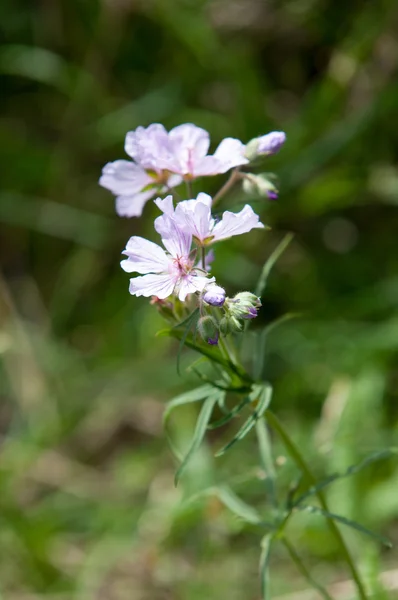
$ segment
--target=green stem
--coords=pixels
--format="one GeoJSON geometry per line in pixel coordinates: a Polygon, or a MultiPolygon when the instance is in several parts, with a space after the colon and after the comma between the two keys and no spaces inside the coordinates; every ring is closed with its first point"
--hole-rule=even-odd
{"type": "MultiPolygon", "coordinates": [[[[316,485],[316,479],[304,459],[296,445],[285,430],[278,418],[270,410],[266,410],[265,416],[269,423],[277,432],[280,436],[289,453],[307,479],[310,485],[316,485]]],[[[344,539],[338,527],[333,520],[328,519],[327,522],[330,529],[337,541],[340,547],[345,560],[350,570],[358,591],[359,597],[363,600],[367,600],[366,592],[358,571],[354,563],[344,539]]],[[[318,490],[316,494],[321,506],[325,511],[329,511],[325,496],[322,491],[318,490]]]]}
{"type": "Polygon", "coordinates": [[[240,174],[238,167],[231,172],[231,174],[229,178],[226,182],[215,195],[213,198],[212,207],[214,207],[217,202],[230,190],[241,177],[241,172],[240,174]]]}
{"type": "Polygon", "coordinates": [[[201,256],[202,268],[205,272],[206,270],[206,250],[205,246],[202,246],[201,249],[201,256]]]}
{"type": "Polygon", "coordinates": [[[288,552],[292,560],[295,564],[299,571],[307,580],[311,586],[317,589],[321,596],[326,600],[333,600],[329,593],[328,593],[326,589],[313,579],[310,573],[304,564],[294,548],[287,539],[283,537],[281,540],[288,552]]]}
{"type": "Polygon", "coordinates": [[[186,180],[186,187],[188,198],[188,199],[192,199],[192,185],[190,180],[186,180]]]}

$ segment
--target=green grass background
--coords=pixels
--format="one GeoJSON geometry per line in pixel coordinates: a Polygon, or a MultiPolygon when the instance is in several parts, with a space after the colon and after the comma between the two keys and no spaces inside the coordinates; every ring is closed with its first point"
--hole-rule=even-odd
{"type": "MultiPolygon", "coordinates": [[[[10,600],[258,600],[259,532],[239,520],[213,498],[185,507],[180,498],[219,481],[230,481],[246,502],[261,503],[260,465],[253,435],[220,460],[211,457],[235,428],[210,437],[177,490],[172,480],[176,466],[160,423],[165,400],[197,383],[191,374],[176,375],[176,343],[154,336],[163,323],[146,301],[128,295],[128,278],[119,267],[120,253],[130,235],[139,234],[155,239],[153,228],[154,207],[148,204],[142,219],[123,220],[115,216],[113,196],[97,184],[102,165],[123,156],[124,133],[138,126],[160,121],[168,128],[188,121],[210,130],[214,147],[226,135],[246,140],[274,129],[286,131],[288,140],[282,151],[267,162],[280,179],[280,201],[253,204],[272,231],[235,238],[218,249],[214,272],[230,293],[254,287],[263,263],[287,231],[296,233],[293,242],[275,267],[267,288],[258,328],[289,311],[300,313],[300,318],[287,322],[269,336],[264,374],[274,385],[273,410],[282,418],[319,476],[345,469],[374,450],[397,444],[398,270],[398,68],[398,8],[395,0],[102,0],[3,0],[0,5],[0,155],[1,173],[0,212],[0,397],[0,599],[10,600]]],[[[332,486],[327,494],[331,508],[389,537],[396,547],[389,551],[351,531],[343,531],[375,598],[398,598],[398,470],[396,460],[386,460],[332,486]]],[[[335,598],[354,598],[340,554],[321,518],[298,514],[289,525],[291,538],[316,577],[326,585],[336,583],[335,598]]],[[[278,546],[271,559],[272,596],[301,600],[317,598],[278,546]]],[[[197,411],[190,406],[173,416],[171,433],[182,448],[189,440],[197,411]]],[[[279,477],[285,485],[297,473],[275,438],[279,477]]],[[[196,184],[196,191],[216,192],[223,179],[208,179],[196,184]]],[[[238,206],[245,198],[236,192],[230,204],[238,206]]],[[[187,352],[182,364],[187,366],[193,357],[187,352]]]]}

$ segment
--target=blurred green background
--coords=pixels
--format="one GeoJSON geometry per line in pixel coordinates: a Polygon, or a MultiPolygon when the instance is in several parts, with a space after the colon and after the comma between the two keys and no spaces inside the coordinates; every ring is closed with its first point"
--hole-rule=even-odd
{"type": "MultiPolygon", "coordinates": [[[[211,455],[236,427],[209,438],[177,491],[173,483],[175,464],[160,423],[165,400],[197,383],[189,372],[178,378],[175,367],[176,343],[155,336],[163,321],[144,299],[134,299],[128,295],[128,277],[119,267],[120,253],[132,233],[156,239],[153,229],[154,206],[147,204],[143,219],[122,220],[115,215],[113,196],[96,184],[104,163],[123,157],[124,134],[138,126],[160,121],[168,128],[188,121],[210,130],[214,147],[226,135],[246,140],[274,129],[287,131],[288,142],[267,164],[280,178],[280,201],[252,203],[272,231],[234,239],[220,247],[213,271],[230,293],[254,286],[264,261],[287,231],[296,236],[272,273],[257,327],[290,311],[302,316],[286,323],[269,336],[264,374],[275,386],[273,406],[320,476],[346,468],[374,450],[397,444],[398,268],[398,78],[398,8],[395,0],[337,2],[330,0],[4,0],[0,3],[1,152],[0,407],[0,600],[258,600],[259,532],[239,520],[213,498],[185,507],[180,498],[218,481],[229,481],[247,502],[260,503],[258,457],[253,435],[220,460],[211,455]]],[[[332,486],[327,494],[333,510],[358,521],[398,543],[398,462],[388,459],[332,486]]],[[[339,552],[321,518],[298,515],[289,525],[292,539],[315,575],[340,599],[354,597],[339,552]]],[[[345,529],[346,538],[376,598],[398,598],[398,554],[345,529]]],[[[305,600],[317,597],[277,546],[271,561],[273,598],[305,600]]],[[[189,440],[197,411],[191,406],[173,417],[171,432],[181,447],[189,440]]],[[[287,483],[296,473],[275,438],[280,478],[287,483]]],[[[206,179],[196,190],[215,192],[223,179],[206,179]]],[[[231,206],[248,200],[235,192],[231,206]]],[[[193,356],[187,351],[182,364],[189,365],[193,356]]]]}

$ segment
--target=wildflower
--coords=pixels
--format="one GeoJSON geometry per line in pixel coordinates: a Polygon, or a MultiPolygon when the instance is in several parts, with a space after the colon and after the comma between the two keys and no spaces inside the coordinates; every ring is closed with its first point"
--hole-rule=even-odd
{"type": "Polygon", "coordinates": [[[123,253],[129,257],[121,262],[122,267],[127,273],[135,272],[143,275],[131,279],[129,291],[132,295],[141,296],[155,296],[162,300],[174,293],[183,302],[188,294],[202,291],[208,284],[214,281],[214,277],[210,279],[200,270],[195,267],[195,258],[190,251],[192,239],[190,235],[175,228],[168,232],[170,237],[162,237],[163,244],[167,251],[158,245],[139,236],[131,237],[123,253]]]}
{"type": "Polygon", "coordinates": [[[248,232],[255,228],[265,228],[250,206],[246,205],[240,212],[236,213],[225,211],[217,223],[211,214],[212,197],[204,193],[199,193],[196,200],[188,200],[180,202],[174,210],[172,195],[170,195],[163,199],[158,198],[155,202],[164,214],[155,220],[155,228],[161,235],[170,228],[170,221],[174,221],[178,227],[193,236],[195,243],[202,246],[206,246],[215,242],[248,232]]]}
{"type": "Polygon", "coordinates": [[[202,297],[204,301],[208,304],[213,306],[220,307],[224,304],[226,296],[226,292],[223,288],[215,284],[212,284],[205,289],[202,297]]]}

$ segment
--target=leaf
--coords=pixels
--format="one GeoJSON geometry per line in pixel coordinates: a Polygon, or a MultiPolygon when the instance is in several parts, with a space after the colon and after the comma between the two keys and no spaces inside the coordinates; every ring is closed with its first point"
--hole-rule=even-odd
{"type": "Polygon", "coordinates": [[[241,411],[250,401],[248,397],[246,397],[237,405],[223,417],[213,422],[208,425],[208,429],[215,429],[220,427],[226,424],[241,412],[241,411]]]}
{"type": "Polygon", "coordinates": [[[185,469],[190,460],[199,447],[205,435],[209,421],[215,405],[218,399],[219,391],[213,391],[212,394],[207,398],[203,405],[197,420],[194,435],[192,439],[190,447],[175,475],[175,485],[177,485],[182,473],[185,469]]]}
{"type": "Polygon", "coordinates": [[[263,418],[257,420],[255,425],[256,429],[260,456],[262,466],[266,474],[266,478],[265,482],[267,491],[274,505],[276,505],[275,483],[276,475],[273,460],[270,441],[266,423],[263,418]]]}
{"type": "Polygon", "coordinates": [[[299,506],[295,507],[302,511],[316,514],[324,516],[327,519],[338,522],[358,531],[391,548],[393,544],[385,537],[375,533],[369,530],[357,522],[340,515],[335,514],[325,510],[319,507],[313,506],[299,506]]]}
{"type": "Polygon", "coordinates": [[[373,463],[390,457],[398,453],[398,448],[389,448],[371,454],[358,463],[349,467],[345,472],[334,474],[322,480],[317,484],[311,487],[296,500],[294,502],[293,506],[296,506],[309,497],[319,492],[332,483],[336,481],[357,473],[368,466],[373,463]]]}
{"type": "Polygon", "coordinates": [[[166,427],[166,424],[172,411],[179,406],[192,403],[198,401],[203,400],[214,392],[214,388],[210,385],[206,384],[177,396],[168,402],[165,409],[163,416],[163,426],[166,427]]]}
{"type": "Polygon", "coordinates": [[[253,390],[249,397],[251,402],[255,401],[258,396],[258,403],[256,408],[231,441],[216,453],[216,457],[221,456],[239,441],[243,439],[255,425],[258,419],[262,417],[265,411],[268,407],[270,403],[272,394],[272,389],[268,384],[254,385],[253,390]]]}
{"type": "Polygon", "coordinates": [[[261,589],[262,600],[269,600],[270,596],[269,591],[269,563],[271,547],[273,539],[273,534],[269,533],[262,538],[261,545],[261,551],[259,569],[260,573],[261,589]]]}
{"type": "Polygon", "coordinates": [[[279,258],[290,243],[294,236],[290,233],[285,236],[272,253],[265,263],[262,270],[256,289],[255,294],[260,298],[266,286],[268,277],[273,267],[279,258]]]}
{"type": "Polygon", "coordinates": [[[258,511],[253,507],[248,504],[239,497],[235,493],[228,485],[219,485],[210,487],[195,494],[186,500],[187,503],[192,503],[204,496],[216,496],[224,505],[228,509],[237,516],[244,520],[244,521],[254,525],[265,525],[272,528],[275,526],[271,523],[265,522],[258,511]]]}

